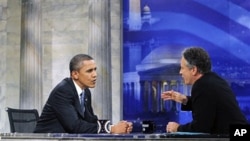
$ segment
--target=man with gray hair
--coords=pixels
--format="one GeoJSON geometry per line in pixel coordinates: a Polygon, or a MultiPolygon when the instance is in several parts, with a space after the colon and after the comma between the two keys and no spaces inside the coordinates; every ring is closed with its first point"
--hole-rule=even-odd
{"type": "Polygon", "coordinates": [[[199,132],[215,134],[229,134],[230,125],[237,124],[247,124],[247,121],[239,106],[234,94],[227,82],[218,75],[211,71],[211,63],[210,58],[208,54],[203,48],[199,47],[192,47],[184,50],[182,56],[180,66],[180,75],[182,76],[183,80],[186,85],[192,85],[191,96],[187,96],[173,90],[163,92],[161,96],[163,100],[173,100],[182,104],[181,110],[187,110],[192,111],[192,116],[193,120],[190,122],[182,125],[176,122],[169,122],[166,127],[166,132],[199,132]]]}

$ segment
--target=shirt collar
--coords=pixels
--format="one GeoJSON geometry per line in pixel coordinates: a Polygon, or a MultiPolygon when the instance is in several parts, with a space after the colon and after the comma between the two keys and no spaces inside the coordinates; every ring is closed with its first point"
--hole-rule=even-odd
{"type": "Polygon", "coordinates": [[[81,89],[79,85],[78,87],[78,85],[73,79],[73,82],[77,91],[79,97],[81,96],[79,95],[83,92],[81,91],[85,91],[81,89]]]}

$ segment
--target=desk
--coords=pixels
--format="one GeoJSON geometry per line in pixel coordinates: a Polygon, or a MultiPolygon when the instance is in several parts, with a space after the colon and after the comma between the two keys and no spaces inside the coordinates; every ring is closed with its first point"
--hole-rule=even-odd
{"type": "Polygon", "coordinates": [[[229,137],[225,135],[215,135],[201,134],[181,133],[183,134],[177,133],[162,133],[156,134],[158,133],[148,134],[135,133],[129,134],[68,134],[62,133],[58,134],[52,133],[45,134],[35,133],[1,133],[0,136],[0,140],[3,141],[63,141],[74,141],[85,140],[89,141],[96,140],[108,141],[113,140],[132,140],[136,141],[141,140],[145,141],[158,140],[164,140],[185,141],[229,141],[229,137]]]}

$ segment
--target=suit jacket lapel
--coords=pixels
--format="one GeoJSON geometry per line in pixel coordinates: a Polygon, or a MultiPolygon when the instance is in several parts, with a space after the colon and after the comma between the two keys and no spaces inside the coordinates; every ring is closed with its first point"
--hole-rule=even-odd
{"type": "Polygon", "coordinates": [[[77,92],[73,81],[70,77],[70,83],[73,88],[74,92],[75,103],[75,107],[77,111],[82,117],[83,118],[84,118],[84,114],[81,109],[80,100],[77,92]]]}

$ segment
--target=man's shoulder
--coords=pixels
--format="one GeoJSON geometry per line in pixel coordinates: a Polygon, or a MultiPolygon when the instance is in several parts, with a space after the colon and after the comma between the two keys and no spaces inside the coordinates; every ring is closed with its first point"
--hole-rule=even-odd
{"type": "Polygon", "coordinates": [[[50,95],[55,95],[53,96],[58,95],[64,95],[69,93],[73,93],[76,92],[75,87],[71,78],[65,78],[55,86],[50,95]]]}
{"type": "Polygon", "coordinates": [[[215,72],[207,72],[209,73],[205,73],[202,78],[201,80],[207,82],[213,81],[212,82],[216,80],[223,80],[223,78],[215,72]]]}
{"type": "Polygon", "coordinates": [[[70,87],[74,87],[74,86],[73,82],[71,78],[65,78],[59,82],[54,88],[53,90],[56,91],[54,90],[63,89],[69,89],[70,87]]]}
{"type": "Polygon", "coordinates": [[[215,84],[217,80],[215,79],[218,79],[217,74],[213,72],[210,72],[203,74],[203,76],[194,83],[193,87],[198,88],[196,87],[200,88],[200,87],[204,88],[208,88],[210,86],[215,84]]]}
{"type": "Polygon", "coordinates": [[[67,77],[65,78],[60,82],[59,81],[58,85],[64,85],[73,84],[73,80],[70,78],[67,77]]]}

